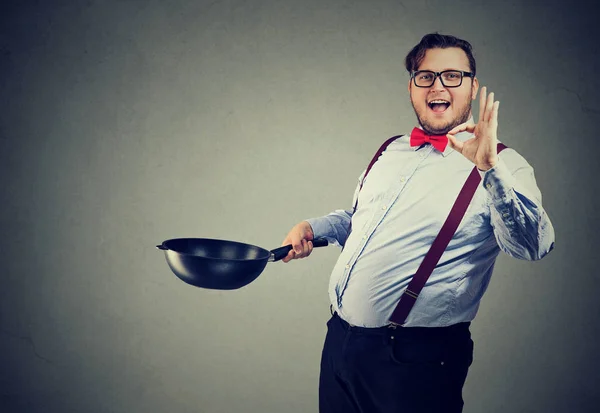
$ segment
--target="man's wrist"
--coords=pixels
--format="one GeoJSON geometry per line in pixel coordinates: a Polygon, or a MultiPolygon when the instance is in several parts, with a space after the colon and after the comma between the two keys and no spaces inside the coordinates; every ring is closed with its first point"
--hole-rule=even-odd
{"type": "Polygon", "coordinates": [[[476,165],[479,170],[483,172],[485,172],[493,168],[497,165],[498,161],[499,160],[497,160],[483,164],[480,164],[476,165]]]}

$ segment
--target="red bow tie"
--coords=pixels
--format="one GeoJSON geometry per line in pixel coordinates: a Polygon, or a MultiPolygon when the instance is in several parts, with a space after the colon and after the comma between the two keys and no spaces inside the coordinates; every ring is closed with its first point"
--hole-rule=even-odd
{"type": "Polygon", "coordinates": [[[436,149],[441,152],[444,152],[448,142],[448,139],[446,135],[430,135],[426,134],[423,130],[415,127],[411,133],[410,140],[410,146],[420,146],[426,142],[431,144],[436,149]]]}

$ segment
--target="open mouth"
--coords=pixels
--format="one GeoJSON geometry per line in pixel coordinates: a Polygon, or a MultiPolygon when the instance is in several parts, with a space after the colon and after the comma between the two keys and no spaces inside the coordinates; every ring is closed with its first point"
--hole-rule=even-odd
{"type": "Polygon", "coordinates": [[[450,105],[451,104],[447,101],[439,99],[435,99],[428,103],[429,108],[434,112],[437,113],[442,113],[446,111],[450,105]]]}

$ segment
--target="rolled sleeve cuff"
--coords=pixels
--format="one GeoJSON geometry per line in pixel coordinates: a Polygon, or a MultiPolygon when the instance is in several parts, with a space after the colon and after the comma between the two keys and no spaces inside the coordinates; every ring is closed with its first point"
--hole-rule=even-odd
{"type": "Polygon", "coordinates": [[[513,189],[515,184],[515,180],[507,166],[500,158],[494,167],[486,171],[477,170],[482,178],[482,184],[491,197],[496,202],[504,202],[513,189]]]}
{"type": "Polygon", "coordinates": [[[305,221],[309,223],[311,227],[313,232],[314,238],[320,238],[331,237],[335,236],[335,231],[334,233],[331,223],[324,217],[319,218],[313,218],[305,219],[305,221]]]}

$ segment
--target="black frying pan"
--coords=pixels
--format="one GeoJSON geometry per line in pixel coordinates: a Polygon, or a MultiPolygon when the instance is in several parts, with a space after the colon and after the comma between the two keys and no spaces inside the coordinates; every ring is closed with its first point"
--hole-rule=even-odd
{"type": "MultiPolygon", "coordinates": [[[[188,284],[203,288],[223,290],[237,289],[246,285],[253,281],[262,273],[267,263],[280,260],[286,256],[292,248],[291,244],[270,251],[256,246],[233,241],[199,238],[179,238],[167,240],[155,247],[164,251],[167,262],[174,274],[188,284]]],[[[312,241],[314,247],[321,247],[329,244],[325,239],[317,239],[312,241]]]]}

